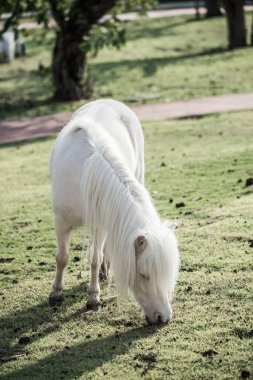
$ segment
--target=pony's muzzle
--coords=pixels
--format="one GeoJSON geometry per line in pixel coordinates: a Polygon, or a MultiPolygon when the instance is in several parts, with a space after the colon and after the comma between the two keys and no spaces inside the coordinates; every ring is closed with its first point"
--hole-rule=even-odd
{"type": "Polygon", "coordinates": [[[163,325],[171,321],[171,315],[167,316],[166,316],[159,312],[156,312],[152,315],[154,316],[145,316],[148,323],[152,325],[163,325]]]}

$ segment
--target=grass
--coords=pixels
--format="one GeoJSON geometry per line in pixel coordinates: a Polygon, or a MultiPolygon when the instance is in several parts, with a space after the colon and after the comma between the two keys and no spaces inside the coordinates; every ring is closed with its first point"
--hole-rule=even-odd
{"type": "MultiPolygon", "coordinates": [[[[219,18],[212,20],[204,20],[196,22],[188,17],[173,17],[161,19],[149,19],[145,18],[126,24],[127,36],[127,43],[119,52],[112,49],[103,49],[96,58],[89,57],[89,71],[93,89],[93,98],[110,97],[118,99],[130,104],[134,104],[181,100],[228,93],[251,92],[252,88],[253,69],[252,65],[253,53],[252,48],[227,51],[227,35],[225,18],[219,18]]],[[[12,64],[1,64],[0,69],[0,119],[48,114],[68,110],[72,111],[85,101],[69,103],[59,103],[50,100],[53,93],[50,70],[50,64],[54,35],[52,31],[45,35],[40,30],[32,30],[27,37],[27,57],[15,60],[12,64]]],[[[248,32],[251,30],[251,16],[247,15],[248,32]]]]}
{"type": "MultiPolygon", "coordinates": [[[[161,328],[146,326],[140,311],[133,301],[121,304],[107,304],[97,313],[85,313],[86,288],[88,280],[88,268],[85,260],[83,280],[77,279],[80,268],[80,255],[79,246],[82,241],[82,231],[75,233],[71,247],[71,258],[66,277],[65,301],[60,308],[49,308],[47,301],[55,266],[54,261],[55,241],[50,204],[50,188],[48,176],[48,156],[54,140],[50,138],[2,146],[0,150],[2,191],[0,195],[1,215],[1,257],[14,260],[0,264],[0,293],[1,301],[0,356],[2,360],[0,374],[1,379],[71,379],[127,378],[132,379],[235,379],[252,377],[252,270],[253,188],[244,186],[246,179],[253,176],[252,161],[252,111],[215,115],[197,119],[144,123],[144,130],[146,145],[146,184],[162,217],[176,220],[178,224],[177,234],[181,256],[181,270],[173,304],[174,318],[171,324],[161,328]],[[179,208],[175,205],[184,201],[185,207],[179,208]]],[[[115,294],[113,285],[102,284],[102,297],[115,294]]]]}

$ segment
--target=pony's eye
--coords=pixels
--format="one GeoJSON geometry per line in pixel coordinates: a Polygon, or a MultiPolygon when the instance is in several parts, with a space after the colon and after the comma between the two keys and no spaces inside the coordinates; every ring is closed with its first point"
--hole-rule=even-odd
{"type": "Polygon", "coordinates": [[[143,279],[148,280],[149,280],[149,276],[148,276],[144,274],[140,273],[140,275],[143,279]]]}

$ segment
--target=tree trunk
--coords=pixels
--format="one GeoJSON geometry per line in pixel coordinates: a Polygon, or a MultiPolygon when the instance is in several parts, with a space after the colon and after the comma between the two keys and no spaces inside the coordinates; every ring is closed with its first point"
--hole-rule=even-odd
{"type": "Polygon", "coordinates": [[[229,48],[232,49],[240,47],[246,47],[246,32],[244,14],[243,6],[244,2],[243,0],[223,0],[224,6],[226,12],[227,20],[228,32],[229,48]]]}
{"type": "Polygon", "coordinates": [[[199,0],[196,0],[195,3],[195,17],[198,21],[200,19],[199,4],[199,0]]]}
{"type": "Polygon", "coordinates": [[[49,0],[52,14],[58,26],[59,30],[56,35],[56,40],[53,52],[52,62],[54,89],[55,87],[54,97],[59,100],[78,100],[84,97],[83,79],[86,60],[86,53],[80,46],[83,41],[84,36],[89,36],[92,26],[97,23],[100,18],[116,5],[116,0],[102,0],[98,1],[90,0],[67,1],[49,0]]]}
{"type": "Polygon", "coordinates": [[[252,10],[252,15],[251,30],[251,46],[253,46],[253,12],[252,10]]]}
{"type": "Polygon", "coordinates": [[[75,39],[73,35],[63,31],[58,31],[56,35],[55,48],[54,46],[52,64],[53,74],[54,90],[55,88],[54,97],[58,100],[81,100],[84,96],[83,82],[84,74],[84,68],[86,60],[86,55],[84,50],[80,49],[81,40],[75,39]]]}
{"type": "Polygon", "coordinates": [[[206,17],[207,18],[217,17],[222,15],[220,8],[220,1],[218,0],[205,0],[205,6],[207,10],[206,17]]]}

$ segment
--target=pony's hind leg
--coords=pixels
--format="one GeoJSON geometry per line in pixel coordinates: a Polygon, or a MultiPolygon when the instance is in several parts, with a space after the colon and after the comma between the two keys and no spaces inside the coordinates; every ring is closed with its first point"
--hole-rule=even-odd
{"type": "Polygon", "coordinates": [[[99,272],[99,279],[103,281],[106,281],[108,279],[108,275],[110,264],[110,263],[105,257],[104,255],[103,259],[99,272]]]}
{"type": "Polygon", "coordinates": [[[70,235],[72,230],[71,228],[60,221],[61,220],[55,219],[55,227],[58,247],[57,252],[55,257],[56,259],[56,274],[52,286],[52,290],[49,297],[49,303],[52,304],[62,301],[63,297],[64,281],[64,271],[66,266],[68,262],[69,256],[68,252],[70,235]]]}
{"type": "Polygon", "coordinates": [[[100,297],[99,274],[99,270],[101,266],[103,259],[103,248],[105,237],[100,235],[99,239],[97,233],[93,243],[89,254],[90,274],[90,281],[88,289],[88,294],[87,307],[88,309],[97,310],[100,305],[100,297]]]}
{"type": "Polygon", "coordinates": [[[106,281],[108,279],[109,273],[110,264],[107,253],[107,245],[105,240],[103,251],[104,252],[103,256],[103,260],[99,271],[99,279],[103,281],[106,281]]]}

